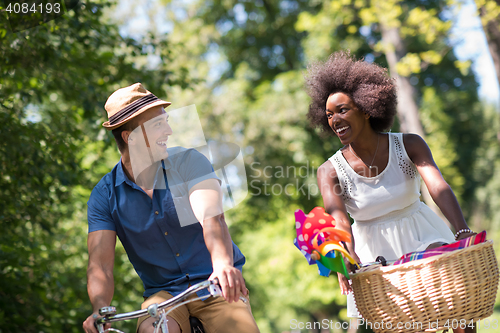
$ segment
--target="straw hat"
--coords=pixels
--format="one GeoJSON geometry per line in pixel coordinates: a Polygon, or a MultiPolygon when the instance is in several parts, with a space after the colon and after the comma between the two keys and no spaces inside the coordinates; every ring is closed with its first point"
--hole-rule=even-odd
{"type": "Polygon", "coordinates": [[[156,106],[169,106],[171,102],[161,100],[143,87],[141,83],[132,84],[134,85],[119,89],[110,96],[106,102],[105,106],[108,116],[108,121],[104,122],[103,125],[106,129],[111,130],[119,127],[138,115],[156,106]]]}

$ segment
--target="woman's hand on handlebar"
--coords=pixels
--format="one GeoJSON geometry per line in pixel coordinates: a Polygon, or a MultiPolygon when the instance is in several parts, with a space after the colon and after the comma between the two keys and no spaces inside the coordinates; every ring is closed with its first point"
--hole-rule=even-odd
{"type": "MultiPolygon", "coordinates": [[[[338,275],[338,279],[340,288],[343,295],[347,295],[347,294],[350,290],[352,293],[352,288],[350,284],[348,279],[342,274],[341,273],[337,273],[338,275]]],[[[352,273],[354,272],[355,265],[351,263],[344,257],[343,258],[344,262],[349,272],[352,273]]],[[[351,251],[350,254],[355,261],[359,264],[360,260],[356,253],[353,251],[351,251]]]]}
{"type": "Polygon", "coordinates": [[[346,294],[350,291],[352,291],[349,281],[343,274],[337,272],[339,284],[342,295],[348,295],[346,294]]]}

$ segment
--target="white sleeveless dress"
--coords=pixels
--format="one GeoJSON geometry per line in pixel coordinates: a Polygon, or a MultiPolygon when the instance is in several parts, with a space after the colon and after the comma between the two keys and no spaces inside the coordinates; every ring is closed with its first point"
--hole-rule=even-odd
{"type": "Polygon", "coordinates": [[[454,235],[442,219],[420,200],[420,176],[415,166],[408,156],[404,147],[402,133],[389,133],[389,161],[385,169],[375,177],[365,177],[356,173],[348,163],[340,150],[329,159],[335,168],[342,190],[342,195],[347,211],[354,220],[352,230],[355,242],[355,251],[362,263],[373,262],[378,256],[382,256],[387,260],[396,260],[406,253],[425,250],[431,243],[442,242],[450,243],[454,242],[454,235]]]}

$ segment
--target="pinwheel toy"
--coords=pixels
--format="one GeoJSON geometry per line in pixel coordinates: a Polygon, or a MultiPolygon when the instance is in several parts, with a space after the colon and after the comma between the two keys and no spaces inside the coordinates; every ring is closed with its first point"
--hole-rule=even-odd
{"type": "Polygon", "coordinates": [[[351,242],[351,235],[345,231],[335,228],[335,220],[321,207],[316,207],[307,215],[300,209],[295,211],[295,217],[297,237],[294,242],[297,248],[304,254],[310,265],[317,264],[319,269],[319,274],[323,276],[329,276],[331,271],[339,272],[349,278],[349,274],[342,258],[342,253],[351,263],[356,265],[356,262],[339,242],[351,242]]]}

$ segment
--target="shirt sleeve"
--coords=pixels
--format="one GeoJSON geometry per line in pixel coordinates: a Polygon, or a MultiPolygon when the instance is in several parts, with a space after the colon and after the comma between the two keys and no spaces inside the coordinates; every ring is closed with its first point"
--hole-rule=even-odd
{"type": "Polygon", "coordinates": [[[88,233],[95,231],[102,230],[111,230],[116,231],[115,223],[113,221],[109,207],[109,198],[102,192],[107,192],[105,187],[100,184],[96,185],[91,193],[88,203],[87,215],[88,219],[88,233]]]}
{"type": "Polygon", "coordinates": [[[181,175],[187,184],[188,188],[188,192],[195,185],[200,182],[204,180],[211,179],[216,179],[221,185],[221,180],[217,176],[209,160],[201,153],[194,149],[190,149],[183,160],[180,170],[181,170],[181,175]]]}

